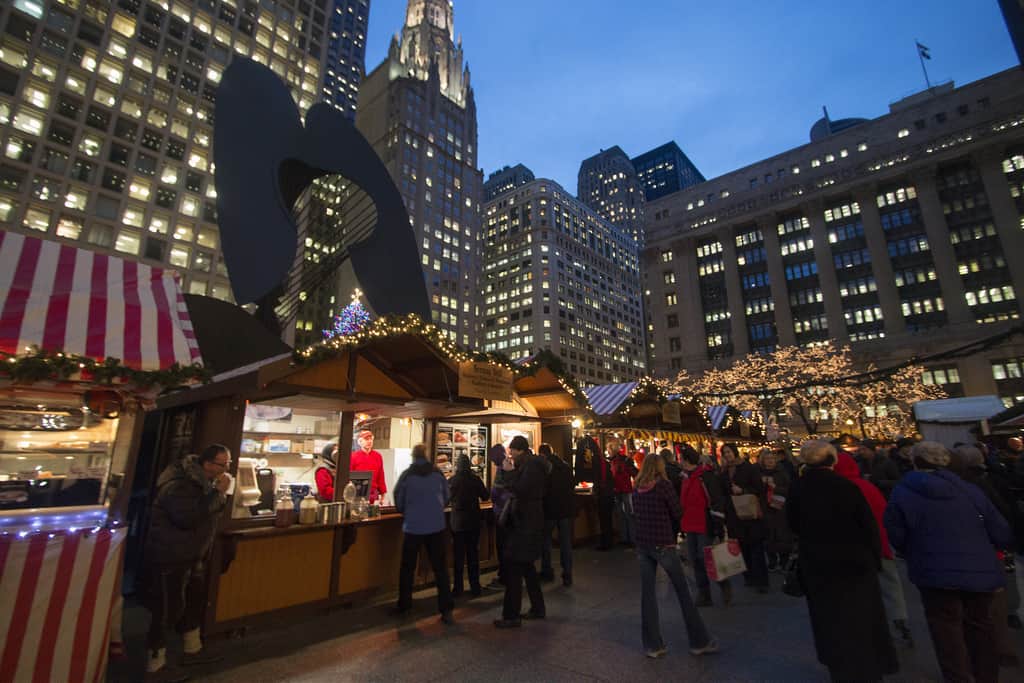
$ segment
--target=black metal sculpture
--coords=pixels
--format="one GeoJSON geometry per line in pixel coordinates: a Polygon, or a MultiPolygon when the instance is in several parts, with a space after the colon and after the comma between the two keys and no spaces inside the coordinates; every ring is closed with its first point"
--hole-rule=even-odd
{"type": "Polygon", "coordinates": [[[236,58],[225,72],[217,92],[214,132],[214,153],[218,218],[223,252],[236,302],[261,302],[262,318],[268,322],[296,259],[298,231],[292,210],[300,196],[318,178],[339,174],[365,192],[372,201],[376,219],[373,229],[355,235],[349,230],[347,243],[330,264],[333,268],[347,257],[369,305],[378,315],[415,313],[429,320],[429,303],[412,227],[401,196],[387,170],[369,143],[339,111],[322,102],[309,108],[303,128],[300,113],[285,84],[271,70],[249,59],[236,58]]]}

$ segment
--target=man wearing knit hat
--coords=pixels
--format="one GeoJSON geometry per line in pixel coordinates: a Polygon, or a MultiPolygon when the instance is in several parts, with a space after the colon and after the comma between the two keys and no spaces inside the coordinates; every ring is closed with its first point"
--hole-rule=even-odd
{"type": "Polygon", "coordinates": [[[994,595],[1006,585],[1005,571],[997,558],[996,548],[1005,547],[1012,541],[1009,525],[993,504],[978,487],[964,481],[947,469],[951,459],[948,450],[938,442],[922,441],[912,446],[909,453],[916,469],[904,477],[894,490],[883,517],[893,547],[905,557],[910,581],[919,588],[936,654],[944,679],[948,681],[974,680],[978,683],[997,683],[999,671],[996,634],[992,611],[994,595]]]}
{"type": "Polygon", "coordinates": [[[372,503],[383,497],[387,490],[383,466],[383,460],[381,454],[373,449],[374,436],[370,430],[361,430],[358,435],[359,450],[351,453],[350,471],[369,471],[373,473],[370,484],[369,501],[372,503]]]}

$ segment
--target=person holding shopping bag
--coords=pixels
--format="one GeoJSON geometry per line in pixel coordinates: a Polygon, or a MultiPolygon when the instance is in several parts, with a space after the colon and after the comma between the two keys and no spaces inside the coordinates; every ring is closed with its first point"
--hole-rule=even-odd
{"type": "Polygon", "coordinates": [[[696,656],[717,652],[717,643],[711,638],[701,617],[693,602],[683,573],[682,564],[676,548],[676,522],[683,514],[675,492],[666,475],[664,460],[658,453],[646,456],[636,481],[636,490],[633,495],[633,507],[635,518],[636,550],[641,569],[641,600],[642,640],[647,656],[654,659],[663,656],[668,652],[661,634],[655,585],[658,565],[666,571],[676,592],[688,634],[690,653],[696,656]]]}

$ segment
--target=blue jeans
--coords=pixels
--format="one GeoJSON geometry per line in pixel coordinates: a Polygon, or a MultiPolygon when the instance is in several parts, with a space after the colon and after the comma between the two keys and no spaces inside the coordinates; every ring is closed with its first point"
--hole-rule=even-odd
{"type": "MultiPolygon", "coordinates": [[[[698,590],[702,592],[706,592],[710,591],[710,581],[706,569],[704,555],[704,547],[712,545],[712,539],[706,534],[701,534],[694,532],[686,532],[686,539],[688,552],[693,568],[695,580],[698,590]]],[[[721,586],[728,584],[730,580],[726,579],[717,583],[721,586]]]]}
{"type": "Polygon", "coordinates": [[[573,519],[568,517],[556,520],[545,520],[545,527],[544,544],[542,549],[541,566],[541,576],[553,576],[552,555],[552,532],[557,527],[559,535],[560,549],[560,561],[563,577],[572,577],[572,525],[573,519]]]}
{"type": "Polygon", "coordinates": [[[632,507],[632,493],[615,493],[615,500],[622,528],[622,532],[623,536],[622,541],[633,545],[634,541],[632,507]]]}
{"type": "Polygon", "coordinates": [[[641,567],[642,591],[641,617],[642,621],[642,637],[644,648],[648,650],[656,650],[665,646],[661,635],[656,588],[657,565],[661,565],[668,575],[677,595],[688,634],[689,646],[693,648],[703,647],[709,643],[710,638],[704,623],[692,600],[683,572],[682,565],[677,551],[674,546],[661,547],[639,546],[636,551],[641,567]]]}

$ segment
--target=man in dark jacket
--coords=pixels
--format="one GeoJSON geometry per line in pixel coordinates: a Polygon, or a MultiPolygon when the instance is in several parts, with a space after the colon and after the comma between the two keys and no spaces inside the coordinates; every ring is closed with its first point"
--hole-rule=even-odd
{"type": "MultiPolygon", "coordinates": [[[[503,509],[510,499],[510,494],[506,486],[507,473],[503,466],[504,462],[508,457],[504,445],[499,443],[492,446],[488,452],[488,460],[495,466],[492,479],[491,497],[493,512],[495,519],[499,518],[503,509]]],[[[507,533],[505,528],[498,524],[495,528],[496,555],[498,562],[497,574],[487,586],[488,590],[502,590],[504,585],[504,545],[507,533]]]]}
{"type": "Polygon", "coordinates": [[[559,536],[561,569],[563,585],[567,587],[572,585],[572,531],[574,515],[574,490],[573,475],[567,463],[554,453],[549,444],[542,444],[538,450],[539,455],[545,459],[550,467],[544,501],[545,522],[544,539],[541,561],[541,580],[550,581],[554,579],[551,554],[552,548],[552,532],[557,528],[559,536]]]}
{"type": "Polygon", "coordinates": [[[828,667],[833,681],[878,681],[899,669],[889,630],[877,574],[881,567],[881,541],[876,521],[864,496],[856,485],[833,471],[838,459],[835,448],[825,441],[812,440],[801,445],[800,456],[805,465],[804,472],[792,486],[785,507],[788,524],[798,538],[800,577],[805,590],[818,661],[828,667]]]}
{"type": "Polygon", "coordinates": [[[480,501],[489,500],[489,492],[481,479],[471,470],[469,457],[463,454],[458,456],[456,463],[456,473],[449,482],[451,497],[451,529],[453,537],[453,585],[452,596],[457,597],[463,595],[463,566],[468,565],[469,582],[472,596],[477,596],[481,594],[479,575],[479,543],[481,523],[480,501]]]}
{"type": "Polygon", "coordinates": [[[436,584],[438,608],[443,623],[449,625],[453,623],[453,601],[449,588],[443,535],[446,525],[444,509],[451,498],[447,480],[427,458],[425,445],[419,444],[412,448],[412,464],[401,475],[395,487],[394,496],[396,509],[403,515],[403,537],[398,602],[393,612],[401,616],[412,608],[412,593],[414,574],[420,547],[426,545],[436,584]]]}
{"type": "Polygon", "coordinates": [[[544,517],[543,505],[547,474],[547,465],[532,454],[526,438],[520,435],[513,438],[508,449],[510,457],[503,465],[507,479],[506,485],[512,496],[510,513],[505,516],[508,529],[505,546],[505,592],[502,618],[494,621],[494,625],[499,628],[521,627],[521,618],[532,619],[543,619],[547,615],[544,600],[534,563],[539,556],[543,545],[544,517]],[[522,587],[524,578],[531,605],[529,612],[520,615],[522,603],[522,587]]]}
{"type": "Polygon", "coordinates": [[[231,464],[231,453],[225,446],[215,444],[208,447],[199,455],[188,455],[167,467],[158,478],[145,549],[145,603],[152,615],[148,638],[147,680],[177,680],[175,673],[166,668],[166,629],[172,626],[182,633],[184,644],[184,664],[210,663],[220,658],[203,657],[200,629],[206,602],[206,565],[219,518],[226,505],[226,493],[231,480],[227,472],[231,464]]]}
{"type": "Polygon", "coordinates": [[[935,442],[923,441],[912,446],[911,455],[917,471],[907,474],[894,490],[884,515],[890,542],[906,559],[909,579],[919,588],[934,646],[944,678],[948,681],[974,680],[980,683],[997,683],[999,670],[996,632],[992,615],[994,592],[1005,587],[1006,580],[1002,565],[997,559],[996,548],[1005,547],[1011,542],[1012,535],[1006,520],[978,487],[963,481],[947,468],[951,458],[945,447],[935,442]]]}
{"type": "Polygon", "coordinates": [[[876,486],[887,500],[901,477],[899,466],[884,454],[878,452],[874,442],[870,440],[864,440],[857,449],[855,457],[863,478],[876,486]]]}

